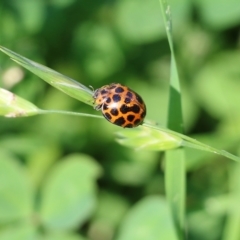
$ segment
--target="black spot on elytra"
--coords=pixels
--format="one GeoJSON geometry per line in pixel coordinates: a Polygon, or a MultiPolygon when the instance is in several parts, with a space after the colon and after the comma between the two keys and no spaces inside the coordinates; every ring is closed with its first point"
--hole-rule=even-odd
{"type": "Polygon", "coordinates": [[[129,110],[135,113],[139,113],[140,111],[140,107],[138,105],[134,104],[132,107],[131,106],[129,110]]]}
{"type": "Polygon", "coordinates": [[[131,98],[133,97],[133,93],[131,92],[127,92],[126,96],[127,95],[130,99],[131,98]]]}
{"type": "Polygon", "coordinates": [[[112,98],[114,102],[118,102],[121,101],[121,98],[118,94],[114,94],[112,98]]]}
{"type": "Polygon", "coordinates": [[[103,104],[103,110],[107,110],[108,109],[108,105],[107,104],[103,104]]]}
{"type": "Polygon", "coordinates": [[[109,92],[105,89],[104,89],[102,90],[101,91],[102,96],[103,95],[109,92]]]}
{"type": "Polygon", "coordinates": [[[114,121],[114,124],[121,126],[125,123],[125,119],[122,117],[120,117],[114,121]]]}
{"type": "Polygon", "coordinates": [[[125,114],[129,112],[139,113],[140,111],[140,107],[138,105],[134,104],[133,106],[129,107],[127,105],[123,104],[120,109],[121,113],[125,114]]]}
{"type": "Polygon", "coordinates": [[[104,117],[108,120],[111,120],[112,116],[108,113],[104,113],[104,117]]]}
{"type": "Polygon", "coordinates": [[[126,99],[125,97],[124,103],[129,104],[131,101],[131,99],[127,97],[126,99]]]}
{"type": "Polygon", "coordinates": [[[124,104],[123,104],[120,109],[120,112],[124,114],[127,114],[125,113],[129,112],[129,107],[128,107],[124,104]]]}
{"type": "Polygon", "coordinates": [[[134,121],[134,125],[139,125],[141,123],[141,119],[137,119],[134,121]]]}
{"type": "Polygon", "coordinates": [[[106,103],[111,103],[111,98],[109,96],[106,100],[106,103]]]}
{"type": "Polygon", "coordinates": [[[120,93],[124,92],[124,89],[121,87],[117,87],[115,90],[116,93],[120,93]]]}
{"type": "Polygon", "coordinates": [[[133,115],[128,115],[127,118],[127,120],[131,122],[132,121],[134,120],[135,116],[133,115]]]}
{"type": "Polygon", "coordinates": [[[117,116],[119,113],[117,109],[116,108],[112,108],[114,109],[111,109],[110,113],[114,116],[117,116]]]}

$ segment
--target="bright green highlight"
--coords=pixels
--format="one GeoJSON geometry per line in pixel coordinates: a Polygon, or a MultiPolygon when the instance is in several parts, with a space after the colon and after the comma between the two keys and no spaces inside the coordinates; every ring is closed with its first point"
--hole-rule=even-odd
{"type": "Polygon", "coordinates": [[[11,92],[8,91],[0,88],[0,115],[7,117],[17,117],[30,116],[35,115],[40,113],[40,109],[38,109],[35,105],[28,101],[20,97],[19,97],[11,92]]]}

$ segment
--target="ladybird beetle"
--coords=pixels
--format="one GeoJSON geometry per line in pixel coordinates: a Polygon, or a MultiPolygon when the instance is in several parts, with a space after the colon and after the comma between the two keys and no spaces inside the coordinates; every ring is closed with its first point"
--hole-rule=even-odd
{"type": "Polygon", "coordinates": [[[142,124],[144,119],[146,115],[146,107],[144,102],[140,96],[135,92],[129,88],[125,86],[118,83],[112,83],[112,84],[104,86],[100,88],[95,90],[93,95],[95,107],[96,110],[101,110],[104,117],[110,122],[116,125],[126,128],[131,128],[136,127],[141,124],[142,124]]]}

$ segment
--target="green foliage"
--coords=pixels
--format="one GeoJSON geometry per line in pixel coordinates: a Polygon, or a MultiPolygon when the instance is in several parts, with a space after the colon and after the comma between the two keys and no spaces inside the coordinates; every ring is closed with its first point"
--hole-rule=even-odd
{"type": "Polygon", "coordinates": [[[232,0],[228,1],[222,0],[219,1],[215,0],[210,1],[206,0],[195,0],[196,3],[199,8],[199,11],[204,22],[205,22],[210,26],[216,29],[224,30],[225,29],[229,28],[229,26],[232,26],[239,23],[240,17],[239,18],[240,11],[240,7],[237,0],[232,0]],[[216,5],[218,10],[217,12],[216,10],[216,5]]]}
{"type": "Polygon", "coordinates": [[[92,178],[96,177],[97,171],[95,164],[88,156],[75,155],[65,158],[63,163],[59,164],[55,169],[42,191],[42,204],[40,210],[40,214],[45,227],[52,230],[65,230],[75,228],[81,224],[91,215],[96,204],[95,189],[94,182],[92,182],[92,178]],[[56,199],[61,199],[61,201],[56,202],[56,199]]]}
{"type": "MultiPolygon", "coordinates": [[[[80,154],[74,154],[66,157],[49,173],[41,188],[39,199],[36,205],[36,197],[39,189],[32,190],[30,179],[25,168],[18,163],[16,159],[2,155],[0,162],[1,171],[0,174],[2,183],[0,193],[0,205],[1,209],[0,222],[5,224],[8,223],[10,228],[16,228],[23,232],[23,239],[37,234],[37,229],[42,226],[46,229],[46,236],[54,232],[64,231],[66,232],[72,229],[76,229],[79,225],[84,223],[93,213],[93,211],[96,207],[96,179],[101,173],[100,168],[93,159],[86,155],[80,154]],[[22,222],[29,222],[31,218],[37,218],[28,225],[26,223],[22,226],[22,222]]],[[[13,239],[13,235],[8,235],[8,228],[0,232],[0,238],[13,239]]],[[[14,234],[19,234],[18,230],[12,230],[14,234]]],[[[67,237],[62,239],[68,239],[67,237]]]]}
{"type": "Polygon", "coordinates": [[[1,152],[0,167],[1,186],[0,193],[1,198],[0,199],[0,212],[1,210],[0,221],[1,223],[5,223],[10,222],[17,219],[25,219],[30,213],[32,209],[33,192],[29,180],[26,175],[24,171],[18,162],[13,157],[9,156],[3,152],[1,152]]]}
{"type": "Polygon", "coordinates": [[[130,1],[126,0],[118,1],[117,9],[116,13],[117,15],[116,19],[118,24],[119,31],[124,37],[130,41],[137,43],[143,43],[156,40],[165,35],[165,31],[163,22],[159,13],[159,2],[152,0],[147,1],[141,0],[132,0],[130,1]]]}
{"type": "Polygon", "coordinates": [[[159,236],[164,239],[171,239],[173,240],[177,238],[172,220],[170,213],[168,204],[165,199],[158,196],[149,196],[142,200],[133,207],[126,216],[119,231],[119,237],[117,237],[117,240],[132,239],[136,238],[140,240],[143,240],[147,238],[155,240],[159,239],[159,236]],[[160,229],[159,226],[163,226],[160,229]]]}
{"type": "MultiPolygon", "coordinates": [[[[121,130],[103,120],[55,114],[50,114],[26,118],[0,118],[0,240],[24,239],[67,240],[134,239],[137,234],[146,239],[159,239],[157,235],[170,239],[176,239],[172,216],[168,208],[170,199],[165,197],[164,177],[169,166],[158,152],[134,150],[120,146],[114,140],[114,133],[121,130]]],[[[0,44],[26,57],[79,81],[71,90],[81,89],[82,85],[91,86],[95,89],[111,82],[120,82],[139,92],[145,101],[148,109],[147,118],[164,126],[171,120],[180,123],[179,117],[168,117],[168,92],[170,65],[170,53],[158,1],[122,0],[110,1],[80,1],[74,0],[32,1],[1,0],[1,21],[0,44]]],[[[239,70],[238,29],[240,22],[239,5],[237,0],[206,1],[184,1],[170,0],[171,6],[175,55],[181,81],[181,92],[183,107],[184,133],[214,148],[227,150],[239,155],[239,70]]],[[[185,147],[187,175],[186,210],[187,237],[192,240],[239,239],[239,165],[221,156],[233,157],[222,150],[218,155],[185,147]]],[[[19,67],[7,58],[5,54],[0,54],[0,87],[6,89],[15,94],[17,104],[21,108],[30,108],[39,113],[39,109],[56,109],[96,115],[91,102],[87,105],[73,99],[40,81],[35,75],[19,67]]],[[[165,179],[172,188],[173,206],[181,207],[183,203],[179,199],[179,184],[185,186],[178,171],[185,174],[184,166],[178,162],[179,156],[177,152],[171,164],[175,170],[170,177],[165,179]]],[[[92,97],[92,90],[84,87],[85,97],[78,99],[86,103],[92,97]]],[[[179,136],[183,145],[192,147],[197,142],[191,142],[179,136]]],[[[120,135],[129,141],[130,132],[123,130],[120,135]]],[[[159,137],[159,133],[155,129],[149,130],[150,134],[159,137]]],[[[60,90],[67,89],[65,84],[55,84],[60,90]]]]}
{"type": "MultiPolygon", "coordinates": [[[[208,151],[222,155],[236,161],[240,161],[240,158],[237,157],[225,151],[218,150],[204,144],[182,134],[164,128],[156,127],[155,125],[146,123],[146,119],[143,124],[146,128],[129,129],[118,133],[118,142],[126,146],[140,149],[155,150],[161,151],[178,148],[181,146],[191,147],[208,151]]],[[[13,60],[39,76],[44,80],[65,93],[87,104],[91,105],[95,108],[94,103],[93,92],[83,85],[55,71],[28,59],[6,48],[0,46],[0,50],[10,56],[13,60]]],[[[17,117],[30,116],[38,114],[55,113],[66,114],[98,118],[100,116],[83,113],[78,113],[66,111],[52,110],[43,110],[39,109],[31,103],[4,89],[0,89],[0,115],[7,117],[17,117]]],[[[181,132],[182,120],[182,112],[179,79],[176,66],[172,43],[172,36],[168,34],[172,55],[171,87],[170,90],[169,119],[175,119],[169,121],[170,128],[175,129],[181,132]],[[176,120],[180,118],[180,122],[176,120]]],[[[168,9],[167,5],[164,9],[168,9]]],[[[183,163],[179,163],[181,167],[183,163]]],[[[168,21],[171,21],[170,16],[168,21]]],[[[170,23],[166,23],[167,26],[170,23]]]]}

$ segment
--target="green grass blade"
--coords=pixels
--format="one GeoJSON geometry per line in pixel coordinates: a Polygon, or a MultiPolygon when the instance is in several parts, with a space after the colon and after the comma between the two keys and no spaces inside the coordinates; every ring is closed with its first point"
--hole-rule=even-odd
{"type": "Polygon", "coordinates": [[[9,117],[26,117],[41,114],[58,114],[71,115],[85,117],[99,118],[104,119],[103,116],[96,115],[84,113],[58,110],[44,110],[40,109],[36,106],[30,102],[22,98],[11,92],[4,89],[0,88],[0,116],[9,117]]]}
{"type": "Polygon", "coordinates": [[[164,151],[181,147],[187,147],[209,152],[220,155],[235,161],[240,162],[240,158],[224,150],[220,150],[198,141],[197,140],[182,134],[163,127],[157,126],[152,125],[145,122],[143,125],[133,129],[125,129],[121,130],[116,133],[117,137],[117,142],[127,147],[133,148],[137,150],[163,151],[164,151]]]}
{"type": "Polygon", "coordinates": [[[97,118],[105,120],[105,118],[103,116],[91,114],[78,112],[74,112],[61,110],[41,110],[39,114],[58,114],[69,115],[81,117],[86,117],[97,118]]]}
{"type": "Polygon", "coordinates": [[[234,164],[236,165],[231,166],[229,173],[230,179],[230,187],[231,191],[229,195],[230,200],[229,209],[226,222],[225,227],[223,231],[223,236],[222,240],[236,240],[240,239],[240,210],[239,206],[240,198],[240,177],[239,179],[240,173],[240,167],[239,163],[238,165],[234,164]]]}
{"type": "Polygon", "coordinates": [[[32,72],[51,85],[56,88],[72,97],[89,105],[94,106],[93,101],[93,91],[78,82],[51,69],[40,64],[30,60],[4,47],[0,46],[0,50],[4,53],[8,55],[14,61],[21,65],[25,68],[32,72]]]}
{"type": "MultiPolygon", "coordinates": [[[[220,150],[205,144],[183,134],[173,131],[169,129],[158,126],[154,126],[147,123],[144,123],[144,126],[146,126],[157,131],[162,131],[162,132],[170,134],[172,137],[173,135],[175,139],[182,139],[181,144],[182,147],[187,147],[196,149],[209,152],[223,156],[235,161],[240,162],[240,157],[239,157],[228,152],[224,150],[220,150]]],[[[159,139],[159,141],[162,141],[162,139],[159,139]]]]}
{"type": "MultiPolygon", "coordinates": [[[[196,140],[184,135],[170,130],[165,128],[158,127],[145,123],[144,125],[137,128],[131,129],[124,129],[121,131],[117,132],[118,142],[123,145],[129,147],[134,148],[139,150],[142,149],[154,151],[164,151],[177,148],[181,146],[189,147],[211,152],[224,156],[236,161],[240,161],[240,158],[229,153],[225,151],[216,149],[200,142],[196,140]]],[[[86,113],[65,111],[59,110],[44,110],[40,109],[36,106],[30,102],[20,97],[15,94],[4,89],[0,89],[0,116],[11,117],[24,117],[36,115],[41,114],[58,114],[71,115],[85,117],[99,118],[104,119],[103,116],[95,115],[86,113]]]]}
{"type": "MultiPolygon", "coordinates": [[[[185,176],[185,158],[183,149],[177,149],[166,152],[166,164],[165,173],[166,171],[165,180],[167,198],[169,202],[177,232],[179,239],[184,239],[185,231],[185,197],[186,191],[185,187],[186,183],[185,176]]],[[[168,126],[170,129],[181,133],[183,124],[181,101],[181,93],[179,80],[175,57],[174,53],[172,37],[172,23],[170,6],[168,1],[160,0],[161,9],[166,29],[169,44],[171,53],[171,66],[169,103],[168,114],[168,126]]]]}
{"type": "Polygon", "coordinates": [[[178,235],[179,239],[184,239],[185,227],[185,191],[186,193],[185,184],[185,167],[184,154],[183,149],[179,148],[174,150],[168,151],[166,152],[165,171],[166,176],[165,177],[165,184],[167,197],[169,204],[170,204],[174,222],[176,227],[176,231],[178,235]]]}

